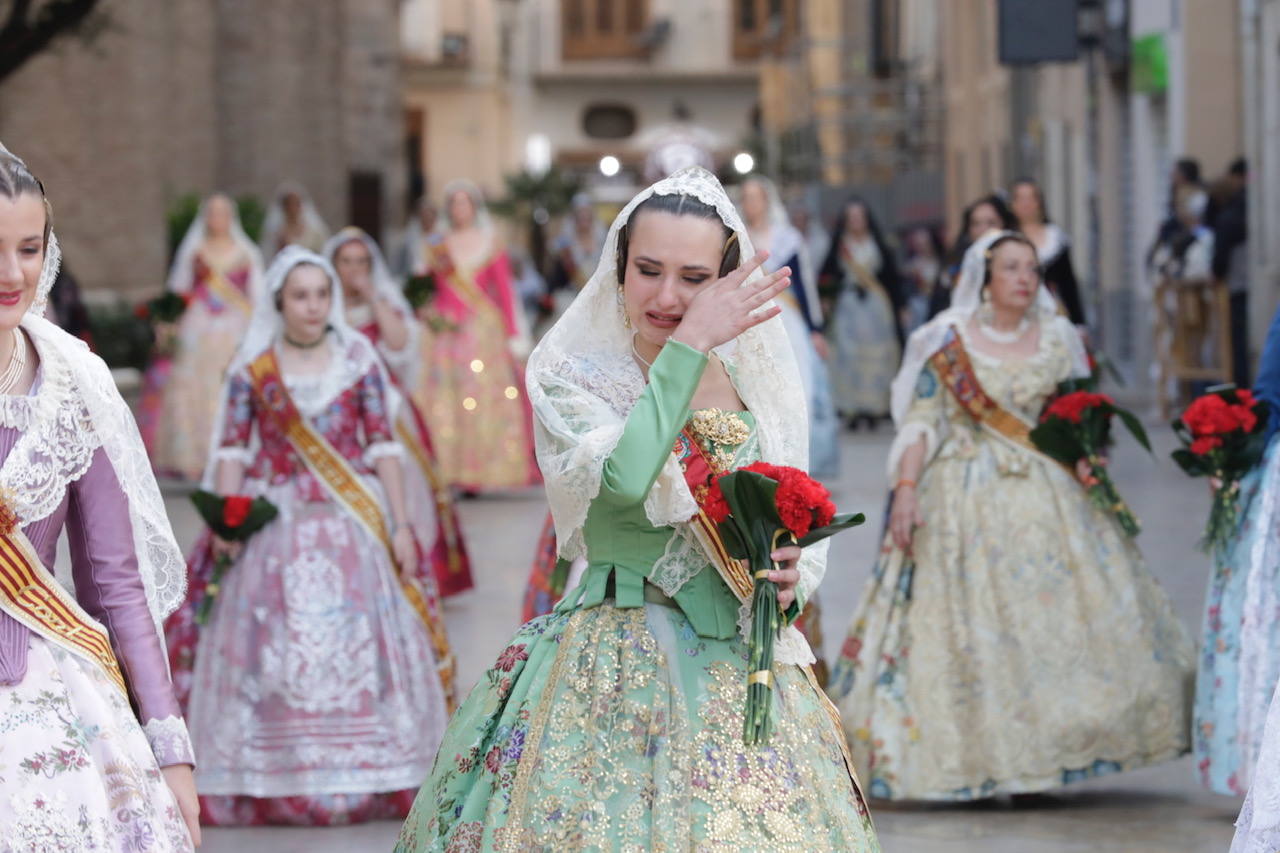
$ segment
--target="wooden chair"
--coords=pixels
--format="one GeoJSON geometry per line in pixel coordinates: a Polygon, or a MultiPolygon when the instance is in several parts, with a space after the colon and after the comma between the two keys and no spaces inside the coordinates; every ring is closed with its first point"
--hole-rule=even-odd
{"type": "Polygon", "coordinates": [[[1179,409],[1190,400],[1190,386],[1192,382],[1225,383],[1232,381],[1231,357],[1232,347],[1228,289],[1223,282],[1212,279],[1182,279],[1163,275],[1155,290],[1155,346],[1158,368],[1157,397],[1162,419],[1169,420],[1176,405],[1179,409]]]}

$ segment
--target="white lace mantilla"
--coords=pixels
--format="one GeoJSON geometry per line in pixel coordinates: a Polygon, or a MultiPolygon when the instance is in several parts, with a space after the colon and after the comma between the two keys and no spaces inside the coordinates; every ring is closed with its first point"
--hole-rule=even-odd
{"type": "Polygon", "coordinates": [[[37,347],[41,357],[41,382],[34,395],[0,397],[0,424],[22,433],[0,469],[0,488],[25,526],[47,517],[61,505],[69,485],[86,473],[101,442],[83,402],[75,391],[72,377],[64,361],[46,347],[37,347]]]}
{"type": "Polygon", "coordinates": [[[33,395],[5,397],[0,405],[0,422],[23,432],[0,469],[0,489],[13,506],[23,526],[46,518],[62,503],[68,486],[87,472],[97,448],[103,448],[128,503],[133,542],[148,604],[158,630],[164,618],[182,601],[186,590],[186,563],[174,539],[162,499],[133,417],[118,391],[106,365],[82,343],[43,318],[29,313],[21,323],[40,357],[40,384],[33,395]]]}

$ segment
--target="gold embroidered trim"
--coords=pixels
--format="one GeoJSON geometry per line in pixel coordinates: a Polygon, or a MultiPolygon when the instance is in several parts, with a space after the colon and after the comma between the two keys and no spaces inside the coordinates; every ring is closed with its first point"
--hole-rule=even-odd
{"type": "Polygon", "coordinates": [[[578,610],[570,617],[558,644],[556,655],[537,706],[531,718],[528,733],[518,765],[506,821],[502,829],[495,833],[495,849],[516,852],[521,850],[522,825],[525,819],[524,812],[527,805],[533,771],[539,760],[544,730],[551,713],[554,700],[568,656],[572,653],[573,639],[586,612],[578,610]]]}

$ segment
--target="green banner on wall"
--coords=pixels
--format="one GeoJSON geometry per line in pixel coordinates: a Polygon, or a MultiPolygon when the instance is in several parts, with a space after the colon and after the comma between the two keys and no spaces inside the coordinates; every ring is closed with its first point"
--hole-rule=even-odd
{"type": "Polygon", "coordinates": [[[1152,33],[1134,38],[1132,45],[1130,79],[1131,90],[1138,93],[1151,94],[1164,94],[1168,87],[1168,63],[1167,52],[1163,33],[1152,33]]]}

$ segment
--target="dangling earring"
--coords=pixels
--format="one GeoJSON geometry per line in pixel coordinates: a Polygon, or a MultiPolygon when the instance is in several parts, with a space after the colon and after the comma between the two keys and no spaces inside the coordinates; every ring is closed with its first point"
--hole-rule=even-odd
{"type": "Polygon", "coordinates": [[[616,298],[620,313],[622,314],[623,327],[630,330],[631,324],[629,316],[626,310],[623,288],[620,283],[616,292],[616,298]]]}
{"type": "Polygon", "coordinates": [[[991,304],[991,297],[989,287],[984,286],[980,292],[980,305],[978,311],[978,317],[980,322],[988,325],[994,321],[994,310],[991,304]]]}

